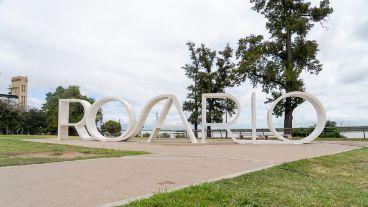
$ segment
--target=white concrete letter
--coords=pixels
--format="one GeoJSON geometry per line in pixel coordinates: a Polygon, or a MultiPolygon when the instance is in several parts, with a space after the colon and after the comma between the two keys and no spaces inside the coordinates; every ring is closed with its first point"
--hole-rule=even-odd
{"type": "Polygon", "coordinates": [[[93,138],[94,138],[101,141],[122,141],[127,139],[130,138],[130,134],[135,130],[137,123],[136,115],[131,106],[129,103],[121,99],[113,97],[107,97],[99,100],[92,104],[92,105],[88,114],[86,118],[86,125],[88,130],[93,138]],[[125,132],[118,137],[110,138],[108,138],[102,135],[98,130],[95,121],[97,113],[102,106],[107,103],[113,101],[117,101],[121,103],[126,109],[128,113],[129,117],[128,127],[125,132]]]}
{"type": "Polygon", "coordinates": [[[60,99],[59,101],[58,118],[58,138],[59,140],[68,138],[68,130],[70,126],[71,126],[75,127],[78,134],[83,140],[92,140],[91,136],[89,134],[86,129],[85,124],[86,126],[86,114],[88,114],[90,109],[91,105],[90,103],[84,100],[74,99],[60,99]],[[69,123],[69,106],[72,102],[76,103],[80,103],[83,107],[84,109],[84,113],[82,118],[79,122],[75,123],[69,123]]]}
{"type": "Polygon", "coordinates": [[[146,120],[149,113],[155,105],[161,101],[166,100],[165,104],[161,112],[154,128],[147,142],[152,142],[157,136],[162,127],[168,113],[173,104],[175,104],[174,105],[178,112],[182,122],[192,143],[196,143],[198,142],[195,136],[194,135],[192,130],[182,109],[182,107],[178,100],[176,96],[171,94],[166,94],[158,96],[157,96],[153,98],[145,105],[139,118],[138,124],[134,132],[128,136],[133,137],[135,136],[139,133],[143,126],[145,121],[146,120]]]}
{"type": "Polygon", "coordinates": [[[239,101],[233,96],[229,94],[223,93],[205,93],[202,96],[202,143],[206,143],[207,134],[206,130],[207,126],[220,127],[226,130],[234,142],[240,143],[243,141],[238,139],[232,134],[232,133],[229,127],[237,121],[240,115],[241,109],[239,101]],[[207,123],[207,118],[206,120],[207,114],[207,99],[209,99],[210,98],[225,99],[229,99],[235,102],[236,106],[237,112],[233,118],[227,123],[207,123]]]}
{"type": "Polygon", "coordinates": [[[303,92],[291,92],[283,95],[276,99],[271,105],[269,109],[267,114],[267,118],[268,126],[270,130],[278,139],[283,141],[284,143],[301,144],[310,142],[317,138],[323,131],[324,128],[326,123],[326,112],[323,105],[322,104],[316,97],[310,94],[303,92]],[[274,126],[272,121],[272,117],[273,111],[278,102],[287,97],[299,97],[304,99],[312,104],[317,113],[317,124],[313,132],[308,136],[307,137],[300,140],[294,140],[296,141],[289,140],[280,135],[276,130],[274,126]]]}

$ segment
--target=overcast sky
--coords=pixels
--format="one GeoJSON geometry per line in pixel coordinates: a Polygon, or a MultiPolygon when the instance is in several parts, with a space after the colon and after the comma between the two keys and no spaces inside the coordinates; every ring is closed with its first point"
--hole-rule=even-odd
{"type": "MultiPolygon", "coordinates": [[[[105,96],[117,96],[130,102],[138,115],[148,99],[163,93],[174,93],[182,102],[185,98],[186,88],[191,83],[185,76],[181,67],[190,61],[185,43],[190,40],[198,44],[203,43],[216,50],[222,49],[228,42],[235,49],[238,39],[251,34],[267,34],[263,17],[252,10],[248,0],[129,0],[121,1],[65,0],[61,1],[51,0],[1,0],[0,8],[0,93],[6,93],[11,77],[20,75],[29,77],[29,106],[41,107],[47,92],[52,91],[58,86],[79,85],[83,93],[98,99],[105,96]]],[[[331,4],[335,11],[328,20],[328,31],[317,24],[308,37],[317,40],[320,45],[318,57],[323,64],[323,71],[317,76],[303,75],[306,85],[306,91],[318,97],[327,109],[327,117],[344,125],[368,125],[368,0],[340,1],[332,0],[331,4]]],[[[253,89],[247,81],[242,86],[227,91],[241,100],[242,110],[241,117],[236,127],[250,127],[250,92],[257,91],[257,126],[266,127],[266,111],[269,105],[263,103],[267,96],[258,89],[253,89]]],[[[315,122],[317,116],[309,103],[301,105],[296,111],[294,125],[309,126],[315,122]]],[[[125,114],[122,107],[110,107],[105,108],[106,117],[116,118],[125,114]]],[[[180,121],[173,110],[168,118],[167,125],[177,125],[180,121]]],[[[148,120],[148,124],[154,120],[154,113],[160,111],[157,106],[148,120]]],[[[281,126],[281,119],[274,120],[281,126]]]]}

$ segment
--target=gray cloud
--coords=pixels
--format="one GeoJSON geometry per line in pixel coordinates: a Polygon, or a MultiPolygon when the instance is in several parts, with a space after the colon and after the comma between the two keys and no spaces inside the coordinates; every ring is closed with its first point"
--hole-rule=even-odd
{"type": "Polygon", "coordinates": [[[368,19],[366,19],[360,23],[359,28],[357,28],[356,32],[355,30],[353,34],[357,37],[363,40],[363,41],[368,40],[368,19]]]}
{"type": "MultiPolygon", "coordinates": [[[[339,78],[341,82],[341,84],[360,84],[360,82],[364,81],[368,81],[368,67],[366,68],[360,68],[356,69],[350,68],[343,68],[348,71],[346,71],[342,72],[342,74],[339,78]]],[[[351,67],[355,67],[353,64],[351,67]]]]}

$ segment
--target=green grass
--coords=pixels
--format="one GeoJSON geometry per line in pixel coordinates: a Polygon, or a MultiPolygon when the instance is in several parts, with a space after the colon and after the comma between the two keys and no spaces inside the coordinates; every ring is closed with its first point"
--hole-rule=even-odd
{"type": "MultiPolygon", "coordinates": [[[[368,142],[368,138],[318,138],[314,141],[351,141],[368,142]]],[[[210,137],[206,140],[210,142],[228,141],[232,141],[231,138],[227,138],[227,139],[219,137],[213,138],[215,137],[210,137]]],[[[189,140],[189,138],[177,138],[173,139],[167,138],[156,138],[159,140],[167,140],[171,141],[180,140],[189,140]]],[[[148,137],[136,137],[130,140],[137,140],[139,141],[148,139],[148,137]]],[[[276,138],[272,137],[271,140],[277,140],[276,138]]]]}
{"type": "Polygon", "coordinates": [[[248,206],[337,206],[368,206],[368,147],[347,152],[310,159],[301,160],[283,164],[267,169],[243,175],[235,178],[220,180],[220,181],[193,186],[172,192],[163,193],[159,193],[147,199],[136,201],[126,205],[130,207],[137,206],[248,206]]]}
{"type": "Polygon", "coordinates": [[[368,143],[368,138],[318,138],[315,140],[320,141],[367,141],[368,143]]]}
{"type": "Polygon", "coordinates": [[[24,141],[21,139],[32,139],[47,138],[51,136],[0,136],[0,167],[5,166],[36,164],[43,163],[64,161],[75,160],[90,159],[112,157],[119,157],[123,156],[136,155],[147,154],[147,152],[139,151],[125,151],[108,149],[83,147],[59,144],[40,143],[36,142],[24,141]],[[70,157],[63,157],[63,156],[71,153],[76,153],[76,156],[70,157]],[[40,153],[46,154],[49,156],[39,156],[40,153]]]}

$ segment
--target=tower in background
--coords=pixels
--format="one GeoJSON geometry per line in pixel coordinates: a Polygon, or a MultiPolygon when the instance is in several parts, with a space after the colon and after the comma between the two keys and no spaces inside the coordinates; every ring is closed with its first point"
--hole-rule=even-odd
{"type": "Polygon", "coordinates": [[[11,81],[10,92],[11,95],[15,95],[18,96],[18,106],[19,110],[26,111],[27,109],[27,102],[28,94],[27,96],[28,82],[28,77],[18,76],[16,77],[12,77],[11,81]]]}

